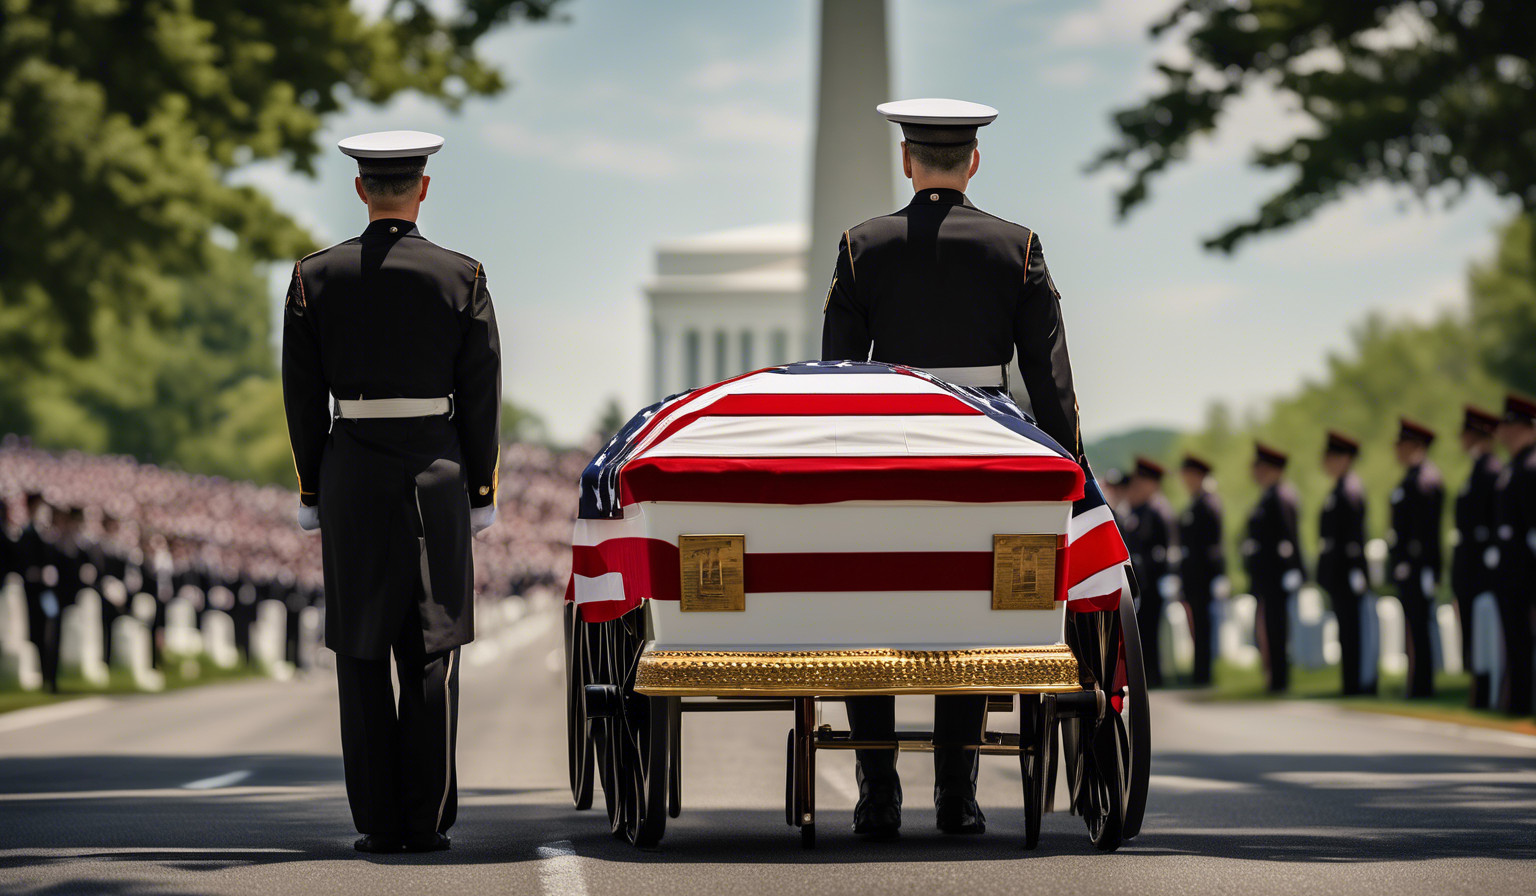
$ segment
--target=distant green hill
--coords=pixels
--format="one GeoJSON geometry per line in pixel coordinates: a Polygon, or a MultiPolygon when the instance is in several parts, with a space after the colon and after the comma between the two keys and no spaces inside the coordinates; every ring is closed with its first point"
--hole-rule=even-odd
{"type": "Polygon", "coordinates": [[[1097,474],[1103,474],[1113,467],[1125,472],[1131,466],[1136,455],[1145,455],[1156,460],[1169,461],[1180,437],[1179,431],[1165,428],[1147,427],[1110,435],[1089,443],[1085,447],[1088,458],[1097,474]]]}

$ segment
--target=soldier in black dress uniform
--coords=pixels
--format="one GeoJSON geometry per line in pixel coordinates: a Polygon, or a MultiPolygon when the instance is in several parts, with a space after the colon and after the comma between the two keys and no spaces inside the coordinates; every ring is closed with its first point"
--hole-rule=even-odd
{"type": "Polygon", "coordinates": [[[1191,501],[1179,519],[1178,530],[1180,591],[1188,616],[1194,647],[1192,681],[1197,686],[1210,684],[1215,637],[1212,612],[1214,602],[1225,597],[1226,559],[1223,547],[1223,515],[1220,500],[1209,486],[1212,467],[1208,461],[1193,455],[1184,455],[1180,472],[1191,501]]]}
{"type": "Polygon", "coordinates": [[[1264,491],[1249,517],[1242,552],[1251,590],[1257,601],[1256,637],[1266,673],[1267,687],[1272,692],[1282,692],[1288,687],[1289,671],[1288,644],[1289,604],[1302,583],[1304,567],[1299,546],[1298,523],[1298,502],[1295,490],[1283,479],[1288,455],[1264,444],[1257,444],[1252,470],[1253,479],[1264,491]]]}
{"type": "MultiPolygon", "coordinates": [[[[915,100],[881,105],[880,112],[903,127],[903,168],[916,190],[909,206],[853,227],[844,233],[825,307],[822,356],[826,360],[871,360],[921,367],[957,385],[1004,390],[1007,364],[1016,353],[1038,426],[1074,457],[1082,457],[1077,408],[1058,294],[1046,266],[1039,238],[1030,230],[978,210],[963,192],[979,163],[975,131],[998,114],[988,107],[948,100],[915,100]]],[[[976,751],[985,718],[985,697],[957,696],[935,699],[935,798],[939,829],[951,833],[981,833],[985,820],[975,800],[976,751]]],[[[900,825],[901,792],[893,751],[866,750],[858,753],[860,797],[855,812],[855,831],[878,837],[894,836],[900,825]]],[[[850,724],[856,739],[890,739],[894,729],[894,700],[886,696],[847,700],[850,724]]]]}
{"type": "Polygon", "coordinates": [[[1389,560],[1393,583],[1403,608],[1408,669],[1407,697],[1412,698],[1430,697],[1433,693],[1433,636],[1435,588],[1441,573],[1441,526],[1444,502],[1444,489],[1438,468],[1425,456],[1436,435],[1430,428],[1403,417],[1395,449],[1398,462],[1406,469],[1404,477],[1391,496],[1391,531],[1389,560]]]}
{"type": "Polygon", "coordinates": [[[286,300],[283,361],[285,404],[301,494],[300,525],[322,530],[327,645],[336,651],[346,783],[362,852],[444,850],[456,810],[454,759],[458,689],[458,648],[473,638],[472,532],[490,525],[495,513],[501,380],[499,338],[484,269],[477,261],[426,241],[414,223],[430,180],[423,175],[425,156],[441,147],[441,137],[409,131],[362,135],[341,142],[341,150],[359,159],[358,195],[368,205],[370,221],[363,235],[304,258],[296,266],[286,300]],[[400,684],[399,709],[394,705],[389,660],[392,651],[400,684]],[[335,421],[328,400],[336,398],[335,421]]]}
{"type": "Polygon", "coordinates": [[[1533,612],[1536,608],[1536,400],[1512,394],[1506,398],[1505,413],[1496,433],[1499,441],[1511,458],[1499,477],[1496,502],[1498,565],[1496,584],[1506,647],[1505,678],[1499,700],[1499,708],[1512,715],[1523,716],[1533,714],[1533,612]]]}
{"type": "Polygon", "coordinates": [[[1468,477],[1455,498],[1454,513],[1457,536],[1451,559],[1450,582],[1456,604],[1460,626],[1463,664],[1471,673],[1470,705],[1475,708],[1488,708],[1492,702],[1490,671],[1474,655],[1474,608],[1479,601],[1486,600],[1495,607],[1494,578],[1497,562],[1495,509],[1497,484],[1502,467],[1494,451],[1493,440],[1499,417],[1468,404],[1465,408],[1460,441],[1472,464],[1468,477]]]}
{"type": "Polygon", "coordinates": [[[1366,502],[1364,488],[1353,467],[1359,452],[1359,441],[1339,432],[1329,431],[1323,457],[1324,471],[1336,481],[1324,504],[1319,521],[1319,538],[1316,582],[1329,596],[1337,623],[1341,653],[1342,689],[1345,696],[1376,693],[1378,654],[1367,649],[1373,642],[1375,603],[1369,589],[1368,569],[1364,553],[1366,538],[1366,502]]]}
{"type": "Polygon", "coordinates": [[[1159,634],[1165,603],[1176,595],[1176,584],[1171,575],[1177,535],[1172,509],[1160,488],[1165,471],[1161,465],[1145,457],[1136,457],[1127,492],[1127,512],[1123,530],[1133,569],[1139,585],[1139,596],[1136,609],[1146,677],[1149,688],[1162,686],[1162,674],[1159,634]]]}

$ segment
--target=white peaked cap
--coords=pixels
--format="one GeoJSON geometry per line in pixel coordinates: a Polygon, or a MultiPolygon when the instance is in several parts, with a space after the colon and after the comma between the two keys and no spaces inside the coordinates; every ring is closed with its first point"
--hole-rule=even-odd
{"type": "Polygon", "coordinates": [[[934,126],[948,128],[985,126],[995,120],[999,113],[997,109],[981,104],[959,100],[938,98],[922,98],[887,102],[877,106],[877,112],[894,123],[934,126]]]}
{"type": "Polygon", "coordinates": [[[347,155],[359,159],[391,159],[421,157],[437,152],[444,145],[444,137],[430,133],[410,130],[395,130],[368,133],[352,136],[339,141],[338,148],[347,155]]]}

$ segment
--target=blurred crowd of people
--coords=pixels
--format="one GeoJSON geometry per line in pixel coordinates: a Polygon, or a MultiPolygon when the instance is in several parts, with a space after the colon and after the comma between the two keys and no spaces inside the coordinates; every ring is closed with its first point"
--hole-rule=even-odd
{"type": "MultiPolygon", "coordinates": [[[[1384,585],[1402,605],[1409,698],[1429,698],[1434,688],[1437,593],[1447,570],[1459,625],[1462,662],[1472,676],[1469,703],[1519,716],[1533,714],[1533,629],[1536,625],[1536,401],[1511,393],[1500,415],[1468,405],[1459,439],[1472,462],[1471,473],[1456,493],[1449,565],[1442,554],[1445,484],[1427,452],[1437,433],[1403,417],[1393,451],[1404,475],[1390,496],[1391,526],[1379,581],[1373,582],[1366,532],[1366,493],[1353,467],[1362,445],[1346,433],[1328,431],[1321,454],[1322,465],[1335,484],[1320,511],[1316,567],[1309,571],[1299,533],[1298,495],[1286,480],[1287,454],[1257,443],[1250,473],[1262,492],[1244,527],[1239,553],[1256,603],[1255,637],[1271,692],[1288,688],[1291,605],[1309,575],[1327,596],[1337,621],[1344,694],[1376,694],[1380,655],[1374,585],[1384,585]]],[[[1180,468],[1191,504],[1177,517],[1160,489],[1165,470],[1156,460],[1140,457],[1128,475],[1112,471],[1101,481],[1125,537],[1140,590],[1136,610],[1150,685],[1161,684],[1159,627],[1167,601],[1180,600],[1186,609],[1194,645],[1194,683],[1210,683],[1213,645],[1213,610],[1228,594],[1221,503],[1211,489],[1211,464],[1186,454],[1180,468]]]]}
{"type": "MultiPolygon", "coordinates": [[[[196,610],[222,610],[234,617],[237,647],[246,652],[257,602],[271,598],[288,607],[290,661],[294,659],[299,610],[324,604],[319,538],[298,530],[294,520],[299,498],[292,490],[170,470],[124,457],[42,451],[12,435],[0,442],[0,584],[13,572],[23,579],[29,636],[38,649],[46,686],[57,688],[61,616],[84,587],[99,592],[105,635],[116,616],[130,612],[134,595],[147,594],[155,599],[154,629],[157,664],[167,603],[178,596],[191,601],[196,610]]],[[[476,595],[493,600],[543,587],[562,588],[569,571],[571,521],[574,517],[579,474],[590,454],[519,444],[503,448],[499,521],[474,542],[476,595]]]]}

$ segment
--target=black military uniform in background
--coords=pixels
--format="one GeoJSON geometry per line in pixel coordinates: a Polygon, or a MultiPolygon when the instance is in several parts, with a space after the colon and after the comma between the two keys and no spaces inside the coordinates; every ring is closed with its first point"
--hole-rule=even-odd
{"type": "MultiPolygon", "coordinates": [[[[960,384],[1003,388],[1005,367],[1016,352],[1037,425],[1076,459],[1082,457],[1077,408],[1058,294],[1046,266],[1039,238],[1030,230],[978,210],[961,192],[951,189],[923,189],[900,211],[862,223],[843,234],[824,315],[822,350],[823,360],[871,360],[929,369],[950,378],[946,368],[990,368],[994,373],[960,384]]],[[[986,697],[954,696],[935,698],[935,769],[939,787],[975,782],[977,752],[959,746],[978,743],[985,718],[986,697]]],[[[864,697],[846,701],[855,739],[889,740],[894,730],[894,698],[864,697]]],[[[900,803],[893,751],[869,750],[857,753],[862,790],[874,785],[895,788],[900,803]]]]}
{"type": "Polygon", "coordinates": [[[361,236],[309,256],[296,265],[286,300],[283,363],[286,409],[303,505],[319,507],[325,580],[326,644],[336,651],[348,797],[359,832],[384,838],[445,833],[456,813],[453,755],[457,712],[457,648],[473,638],[473,579],[469,509],[494,504],[497,476],[501,376],[498,333],[484,270],[475,260],[432,244],[407,219],[373,220],[361,236]],[[453,397],[451,415],[332,420],[328,395],[340,400],[453,397]],[[401,685],[397,715],[388,663],[393,650],[401,685]]]}
{"type": "MultiPolygon", "coordinates": [[[[1367,637],[1375,622],[1365,616],[1376,611],[1369,593],[1369,577],[1365,554],[1367,509],[1364,489],[1358,477],[1351,468],[1339,476],[1325,501],[1319,520],[1319,539],[1316,581],[1329,597],[1337,623],[1340,646],[1343,694],[1350,696],[1377,692],[1378,655],[1365,656],[1367,637]]],[[[1338,432],[1329,432],[1324,453],[1355,459],[1359,451],[1359,442],[1338,432]]]]}
{"type": "MultiPolygon", "coordinates": [[[[1515,452],[1499,477],[1496,501],[1496,516],[1499,559],[1496,584],[1506,647],[1505,678],[1498,707],[1511,715],[1531,715],[1533,710],[1533,612],[1536,608],[1536,443],[1515,452]]],[[[1536,427],[1536,401],[1511,394],[1506,400],[1503,426],[1536,427]]]]}
{"type": "MultiPolygon", "coordinates": [[[[1294,488],[1282,480],[1266,489],[1249,517],[1242,552],[1251,590],[1257,601],[1257,640],[1266,672],[1268,690],[1275,692],[1286,690],[1289,678],[1288,635],[1290,599],[1300,585],[1304,566],[1299,546],[1298,521],[1298,501],[1294,488]]],[[[1283,471],[1288,459],[1286,454],[1260,444],[1256,449],[1255,463],[1268,465],[1283,471]]]]}
{"type": "MultiPolygon", "coordinates": [[[[1432,696],[1434,670],[1433,639],[1435,583],[1440,579],[1442,560],[1441,533],[1444,499],[1444,489],[1439,471],[1432,462],[1426,460],[1407,469],[1402,480],[1391,496],[1391,516],[1392,534],[1389,561],[1394,585],[1404,613],[1408,671],[1407,696],[1411,698],[1432,696]]],[[[1404,419],[1400,426],[1399,441],[1415,441],[1427,446],[1433,442],[1434,433],[1420,424],[1404,419]]]]}
{"type": "Polygon", "coordinates": [[[1493,700],[1489,673],[1473,669],[1474,604],[1481,596],[1494,594],[1497,557],[1495,510],[1497,485],[1502,466],[1489,444],[1498,423],[1498,416],[1468,405],[1464,411],[1463,437],[1471,439],[1480,446],[1473,450],[1472,467],[1454,502],[1454,519],[1458,536],[1451,557],[1450,583],[1456,604],[1460,626],[1463,664],[1471,673],[1469,704],[1477,708],[1488,708],[1493,700]]]}
{"type": "MultiPolygon", "coordinates": [[[[1178,532],[1179,556],[1178,568],[1182,598],[1188,614],[1194,647],[1192,681],[1196,686],[1210,684],[1215,635],[1212,623],[1212,610],[1217,583],[1226,573],[1226,559],[1223,547],[1223,517],[1220,499],[1212,491],[1201,489],[1193,494],[1190,502],[1179,519],[1178,532]]],[[[1183,469],[1197,472],[1203,477],[1210,475],[1211,466],[1206,460],[1187,454],[1182,463],[1183,469]]]]}
{"type": "MultiPolygon", "coordinates": [[[[1124,537],[1139,587],[1136,611],[1146,677],[1149,687],[1159,687],[1163,684],[1159,633],[1167,594],[1164,585],[1172,570],[1172,556],[1176,548],[1176,528],[1172,511],[1166,498],[1159,489],[1140,504],[1130,504],[1123,526],[1124,537]]],[[[1165,472],[1160,465],[1146,458],[1137,457],[1131,475],[1133,483],[1138,479],[1159,484],[1165,472]]]]}

